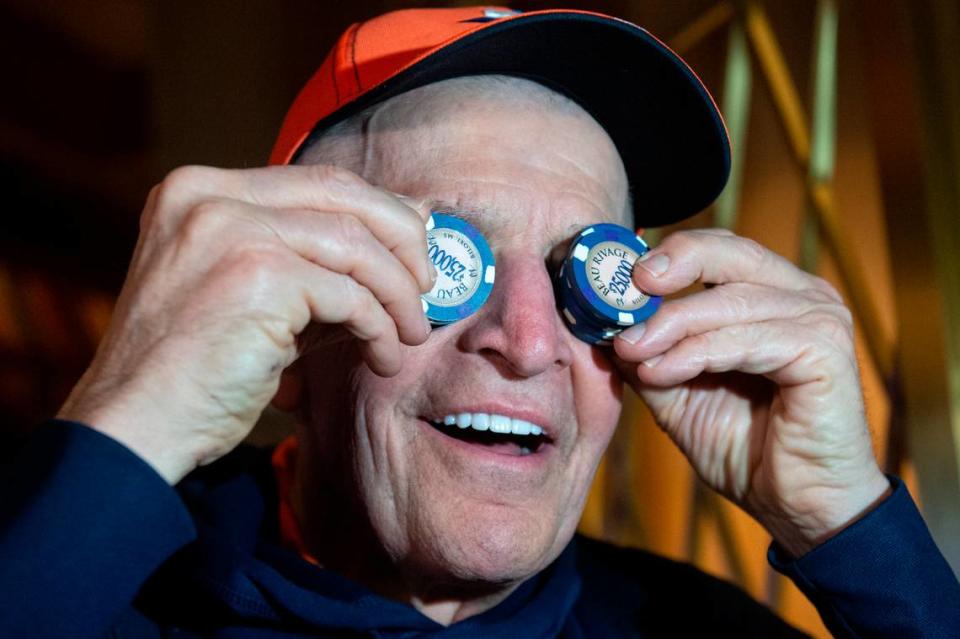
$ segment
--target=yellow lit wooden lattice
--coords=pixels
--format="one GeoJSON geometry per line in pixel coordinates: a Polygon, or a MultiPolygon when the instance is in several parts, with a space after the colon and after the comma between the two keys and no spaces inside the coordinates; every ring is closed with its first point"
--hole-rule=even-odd
{"type": "MultiPolygon", "coordinates": [[[[744,159],[750,125],[755,69],[759,71],[782,131],[792,166],[803,178],[806,212],[799,227],[797,263],[810,272],[828,273],[846,296],[858,324],[858,348],[865,377],[875,379],[879,392],[871,399],[883,409],[872,411],[871,427],[878,455],[888,471],[904,475],[915,496],[919,489],[910,464],[901,451],[888,455],[897,417],[902,418],[903,387],[900,382],[895,322],[879,299],[855,240],[842,223],[834,187],[834,172],[837,154],[837,122],[839,14],[836,0],[817,1],[811,56],[809,117],[766,11],[758,1],[719,2],[669,40],[670,46],[683,55],[723,28],[727,28],[727,52],[722,91],[722,106],[734,151],[730,182],[712,209],[712,224],[738,230],[744,179],[744,159]]],[[[638,398],[628,396],[621,425],[601,466],[581,527],[585,532],[623,544],[641,546],[686,561],[733,580],[795,624],[817,637],[830,637],[816,613],[794,586],[767,566],[764,551],[770,539],[760,527],[697,481],[666,437],[651,427],[651,418],[638,398]],[[642,496],[632,492],[633,486],[644,486],[642,496]]],[[[955,487],[936,497],[942,501],[957,493],[955,487]]],[[[960,390],[951,401],[955,413],[960,405],[960,390]]],[[[957,459],[956,442],[946,456],[957,459]]],[[[948,265],[958,261],[955,255],[946,261],[948,265]]],[[[926,484],[924,498],[932,499],[926,484]]]]}

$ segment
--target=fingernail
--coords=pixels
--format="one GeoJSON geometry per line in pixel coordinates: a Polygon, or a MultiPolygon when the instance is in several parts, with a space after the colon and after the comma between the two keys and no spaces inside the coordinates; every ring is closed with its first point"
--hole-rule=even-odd
{"type": "Polygon", "coordinates": [[[438,278],[438,272],[434,264],[433,264],[431,260],[428,264],[429,268],[428,274],[429,273],[430,280],[432,284],[435,284],[438,278]]]}
{"type": "Polygon", "coordinates": [[[653,254],[648,252],[638,258],[637,265],[643,268],[653,276],[659,276],[666,272],[670,264],[670,259],[668,255],[664,253],[657,253],[653,254]]]}
{"type": "Polygon", "coordinates": [[[616,337],[632,345],[639,341],[645,333],[646,328],[645,323],[641,322],[627,328],[618,334],[616,337]]]}
{"type": "Polygon", "coordinates": [[[422,315],[424,325],[428,336],[432,331],[432,326],[429,320],[426,316],[427,315],[422,315]]]}
{"type": "Polygon", "coordinates": [[[647,360],[643,361],[643,365],[649,368],[653,368],[663,359],[664,355],[659,355],[654,357],[647,360]]]}

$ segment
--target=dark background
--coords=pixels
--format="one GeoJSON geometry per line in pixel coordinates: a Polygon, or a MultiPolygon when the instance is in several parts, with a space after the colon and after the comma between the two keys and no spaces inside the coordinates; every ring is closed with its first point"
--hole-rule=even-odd
{"type": "MultiPolygon", "coordinates": [[[[14,447],[5,444],[54,414],[89,362],[106,327],[136,239],[140,211],[148,190],[173,168],[188,163],[242,168],[263,165],[289,102],[348,24],[400,7],[475,4],[458,2],[271,0],[0,0],[0,425],[0,456],[14,447]]],[[[960,236],[960,11],[955,0],[836,0],[840,12],[837,69],[836,173],[832,184],[845,250],[865,272],[883,344],[895,362],[892,373],[879,370],[858,340],[870,424],[878,456],[886,469],[904,476],[953,567],[960,567],[960,236]]],[[[638,403],[628,400],[623,422],[602,465],[580,528],[587,533],[688,561],[734,581],[815,636],[827,636],[812,609],[795,590],[770,573],[762,558],[769,536],[742,513],[699,490],[687,464],[638,403]]],[[[734,150],[745,166],[735,229],[789,258],[800,258],[802,229],[810,217],[807,175],[788,142],[768,78],[751,40],[752,83],[746,142],[734,150]]],[[[514,2],[520,10],[570,6],[606,12],[638,23],[668,42],[718,5],[741,9],[752,0],[605,0],[597,2],[514,2]]],[[[813,0],[755,0],[764,9],[804,108],[811,113],[811,52],[817,3],[813,0]]],[[[725,22],[682,54],[722,102],[729,27],[725,22]]],[[[850,294],[836,267],[836,247],[821,246],[813,269],[850,294]]],[[[689,222],[700,226],[715,223],[709,209],[689,222]]]]}

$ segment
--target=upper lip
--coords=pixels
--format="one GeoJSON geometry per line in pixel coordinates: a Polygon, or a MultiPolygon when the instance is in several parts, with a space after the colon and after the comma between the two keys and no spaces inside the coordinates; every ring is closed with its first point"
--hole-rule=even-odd
{"type": "Polygon", "coordinates": [[[555,439],[558,433],[555,425],[546,415],[544,411],[522,406],[517,404],[512,405],[498,404],[462,404],[454,406],[452,405],[445,408],[438,409],[436,413],[427,414],[428,419],[435,420],[441,420],[447,415],[456,415],[460,413],[480,413],[497,414],[526,421],[541,427],[544,435],[549,439],[555,439]]]}

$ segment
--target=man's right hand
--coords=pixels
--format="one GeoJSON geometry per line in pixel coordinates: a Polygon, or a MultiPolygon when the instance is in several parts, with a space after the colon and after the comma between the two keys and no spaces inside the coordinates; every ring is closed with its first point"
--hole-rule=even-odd
{"type": "Polygon", "coordinates": [[[430,211],[414,202],[372,186],[351,172],[331,166],[289,166],[242,170],[187,167],[176,170],[150,192],[142,217],[138,244],[110,326],[91,365],[57,416],[82,422],[117,439],[146,460],[172,485],[197,466],[226,454],[245,437],[276,392],[282,371],[298,357],[298,336],[311,324],[340,325],[361,341],[364,358],[373,371],[386,377],[399,372],[401,342],[415,346],[427,340],[430,330],[418,295],[431,289],[434,270],[427,257],[424,223],[430,211]]]}

